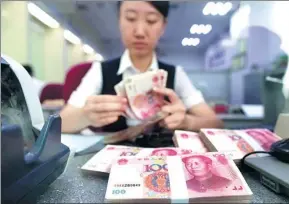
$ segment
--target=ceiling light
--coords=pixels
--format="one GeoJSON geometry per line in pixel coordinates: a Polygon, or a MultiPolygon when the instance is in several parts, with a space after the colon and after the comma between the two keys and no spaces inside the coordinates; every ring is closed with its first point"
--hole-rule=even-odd
{"type": "Polygon", "coordinates": [[[33,3],[28,3],[28,9],[29,13],[46,25],[52,28],[57,28],[59,27],[59,23],[54,19],[33,3]]]}
{"type": "Polygon", "coordinates": [[[94,52],[93,47],[92,49],[89,45],[85,44],[83,46],[83,51],[87,54],[92,54],[94,52]]]}
{"type": "Polygon", "coordinates": [[[81,42],[81,40],[74,34],[70,31],[68,30],[64,30],[64,37],[65,39],[73,44],[80,44],[81,42]]]}
{"type": "Polygon", "coordinates": [[[232,8],[232,3],[230,2],[223,3],[221,2],[213,3],[215,2],[208,2],[205,6],[203,10],[203,14],[206,15],[214,15],[212,16],[218,15],[222,16],[227,14],[232,8]]]}
{"type": "Polygon", "coordinates": [[[212,30],[212,26],[209,24],[207,24],[204,29],[203,34],[207,34],[212,30]]]}
{"type": "Polygon", "coordinates": [[[193,42],[192,43],[193,46],[197,46],[200,42],[200,39],[198,38],[194,38],[193,42]]]}
{"type": "Polygon", "coordinates": [[[188,38],[184,38],[182,41],[182,45],[184,46],[188,46],[187,45],[188,38]]]}
{"type": "Polygon", "coordinates": [[[193,34],[207,34],[212,30],[212,26],[209,24],[205,25],[203,24],[199,24],[201,25],[194,24],[190,29],[190,33],[193,34]]]}
{"type": "Polygon", "coordinates": [[[219,10],[218,13],[220,16],[223,16],[227,14],[227,12],[225,8],[223,8],[219,10]]]}
{"type": "Polygon", "coordinates": [[[98,61],[103,61],[104,57],[103,59],[103,56],[98,53],[96,53],[95,56],[95,60],[98,61]]]}
{"type": "Polygon", "coordinates": [[[196,46],[200,43],[200,39],[198,38],[184,38],[182,41],[182,45],[185,46],[196,46]]]}
{"type": "Polygon", "coordinates": [[[203,10],[203,14],[205,15],[209,15],[214,8],[215,7],[215,3],[213,2],[208,2],[204,8],[203,10]]]}
{"type": "Polygon", "coordinates": [[[224,7],[224,4],[221,2],[217,2],[216,4],[215,2],[214,9],[219,11],[220,10],[224,7]]]}
{"type": "Polygon", "coordinates": [[[224,5],[225,10],[228,12],[232,9],[233,6],[231,2],[226,2],[224,5]]]}
{"type": "Polygon", "coordinates": [[[219,11],[215,8],[211,10],[210,14],[213,16],[215,16],[219,14],[219,11]]]}
{"type": "Polygon", "coordinates": [[[203,31],[201,27],[201,25],[199,25],[196,30],[196,34],[202,34],[202,30],[203,31]]]}
{"type": "Polygon", "coordinates": [[[194,38],[188,38],[187,45],[189,46],[193,46],[194,43],[195,45],[194,40],[195,42],[194,38]]]}
{"type": "Polygon", "coordinates": [[[198,25],[197,24],[193,24],[190,29],[190,33],[193,34],[195,34],[197,29],[198,29],[198,25]]]}
{"type": "Polygon", "coordinates": [[[221,15],[225,15],[227,13],[224,5],[222,2],[217,2],[215,5],[215,9],[213,10],[212,15],[218,15],[216,14],[223,16],[221,15]]]}
{"type": "Polygon", "coordinates": [[[222,16],[227,14],[232,8],[232,3],[231,2],[227,2],[224,4],[219,8],[218,9],[219,15],[221,15],[222,16]]]}

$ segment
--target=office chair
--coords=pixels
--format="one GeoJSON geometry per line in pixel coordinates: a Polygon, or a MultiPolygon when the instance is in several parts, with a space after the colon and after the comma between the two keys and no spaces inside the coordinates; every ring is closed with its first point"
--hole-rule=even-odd
{"type": "Polygon", "coordinates": [[[63,98],[66,104],[70,97],[70,96],[74,90],[78,87],[81,82],[82,79],[90,68],[91,68],[92,62],[86,62],[84,63],[76,64],[69,69],[66,75],[65,81],[63,87],[63,98]]]}
{"type": "Polygon", "coordinates": [[[43,88],[40,97],[40,102],[42,103],[46,100],[52,100],[63,99],[63,93],[62,95],[63,89],[63,84],[57,83],[49,83],[43,88]]]}

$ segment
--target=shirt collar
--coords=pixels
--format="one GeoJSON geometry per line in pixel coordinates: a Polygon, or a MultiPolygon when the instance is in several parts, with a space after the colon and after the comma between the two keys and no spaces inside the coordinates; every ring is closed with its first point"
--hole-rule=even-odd
{"type": "MultiPolygon", "coordinates": [[[[130,68],[135,69],[133,65],[129,55],[129,51],[127,50],[125,50],[125,51],[121,57],[120,62],[119,68],[117,74],[119,75],[123,74],[126,70],[130,68]]],[[[155,70],[159,68],[158,65],[158,63],[157,58],[155,53],[153,53],[153,57],[151,65],[150,65],[148,70],[155,70]]]]}

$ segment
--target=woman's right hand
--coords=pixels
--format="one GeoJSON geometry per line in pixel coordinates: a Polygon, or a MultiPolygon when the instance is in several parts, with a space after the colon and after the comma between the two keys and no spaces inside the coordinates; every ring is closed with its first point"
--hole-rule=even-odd
{"type": "Polygon", "coordinates": [[[102,127],[117,121],[119,116],[124,115],[127,105],[127,99],[124,97],[112,95],[94,95],[87,98],[85,105],[83,108],[83,112],[88,121],[89,125],[93,126],[94,127],[102,127]]]}

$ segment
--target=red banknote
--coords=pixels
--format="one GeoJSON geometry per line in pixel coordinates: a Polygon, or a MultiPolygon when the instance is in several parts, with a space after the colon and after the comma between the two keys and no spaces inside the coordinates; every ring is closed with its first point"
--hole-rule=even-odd
{"type": "MultiPolygon", "coordinates": [[[[244,155],[253,151],[268,151],[273,143],[281,139],[278,136],[268,130],[264,129],[253,129],[237,130],[215,129],[202,129],[200,135],[202,139],[210,151],[227,152],[231,152],[233,155],[233,159],[238,163],[244,155]]],[[[255,156],[261,156],[261,155],[252,155],[255,156]]],[[[265,156],[263,153],[262,156],[265,156]]]]}
{"type": "Polygon", "coordinates": [[[194,152],[190,149],[181,148],[167,147],[161,147],[159,148],[143,148],[139,153],[137,156],[140,157],[145,156],[143,157],[152,156],[171,156],[184,155],[193,153],[194,152]]]}
{"type": "Polygon", "coordinates": [[[139,75],[129,81],[130,82],[125,83],[125,87],[130,107],[134,113],[136,117],[140,120],[145,120],[152,117],[158,113],[164,104],[164,97],[154,92],[153,89],[155,87],[160,87],[164,85],[163,79],[164,81],[163,71],[157,72],[149,72],[143,75],[139,75]]]}
{"type": "Polygon", "coordinates": [[[190,149],[194,152],[203,153],[208,152],[208,150],[200,138],[199,133],[198,133],[187,131],[176,130],[174,133],[174,135],[173,140],[176,147],[184,148],[186,149],[190,149]]]}
{"type": "Polygon", "coordinates": [[[108,173],[110,172],[111,164],[112,160],[119,157],[126,156],[134,156],[138,154],[141,149],[142,148],[123,146],[108,145],[96,154],[86,163],[80,168],[83,170],[96,172],[103,173],[108,173]]]}
{"type": "Polygon", "coordinates": [[[174,148],[173,147],[167,148],[168,147],[162,148],[140,148],[128,146],[112,145],[108,145],[93,156],[87,163],[83,165],[81,169],[83,170],[102,173],[109,173],[111,167],[112,161],[120,157],[127,156],[137,156],[137,155],[142,157],[145,156],[169,156],[184,155],[192,153],[192,150],[188,149],[174,148]]]}
{"type": "Polygon", "coordinates": [[[268,151],[270,150],[272,144],[276,142],[281,139],[281,138],[272,132],[266,129],[247,129],[243,130],[246,134],[252,138],[261,146],[263,150],[268,151]]]}
{"type": "Polygon", "coordinates": [[[159,112],[161,108],[164,104],[164,97],[152,91],[154,87],[166,87],[167,79],[167,72],[161,69],[159,69],[154,71],[150,71],[132,76],[125,79],[118,84],[114,87],[117,95],[123,96],[127,98],[129,103],[129,106],[125,112],[125,116],[129,118],[140,120],[142,121],[147,120],[155,116],[159,112]]]}
{"type": "Polygon", "coordinates": [[[220,153],[206,153],[204,154],[189,154],[180,156],[162,157],[138,157],[131,158],[125,157],[117,159],[112,166],[105,198],[109,202],[129,202],[133,203],[152,202],[176,202],[180,203],[219,202],[217,203],[248,201],[252,198],[252,192],[248,186],[242,175],[233,161],[220,153]]]}

